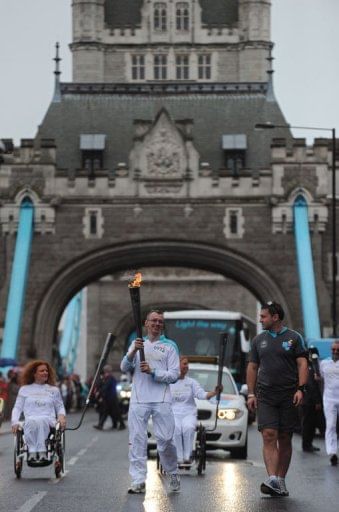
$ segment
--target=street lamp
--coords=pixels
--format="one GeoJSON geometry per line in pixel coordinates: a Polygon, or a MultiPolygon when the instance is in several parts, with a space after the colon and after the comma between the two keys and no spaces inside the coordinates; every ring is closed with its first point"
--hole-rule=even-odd
{"type": "Polygon", "coordinates": [[[305,126],[293,126],[288,124],[282,125],[269,122],[257,123],[255,126],[256,129],[267,129],[284,128],[299,129],[331,132],[332,136],[332,162],[331,166],[332,174],[332,306],[331,310],[332,326],[332,331],[334,339],[337,335],[337,326],[336,303],[336,283],[337,269],[336,246],[336,164],[336,132],[335,128],[303,127],[305,126]]]}

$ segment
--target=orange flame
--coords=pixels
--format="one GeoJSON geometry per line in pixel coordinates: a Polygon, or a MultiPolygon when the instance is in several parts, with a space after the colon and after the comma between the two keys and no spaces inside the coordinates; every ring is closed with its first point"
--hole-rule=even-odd
{"type": "Polygon", "coordinates": [[[131,288],[138,287],[140,287],[142,282],[142,274],[139,272],[138,271],[135,275],[133,280],[131,281],[130,282],[128,286],[131,288]]]}

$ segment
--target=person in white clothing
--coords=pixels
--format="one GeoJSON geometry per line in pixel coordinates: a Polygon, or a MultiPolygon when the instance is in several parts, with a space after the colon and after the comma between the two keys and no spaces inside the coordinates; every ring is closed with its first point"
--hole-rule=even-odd
{"type": "Polygon", "coordinates": [[[195,398],[202,400],[211,398],[217,395],[219,390],[217,386],[214,391],[205,391],[196,380],[187,376],[189,368],[188,358],[185,356],[180,356],[180,376],[177,382],[171,385],[172,405],[175,421],[175,427],[174,440],[177,452],[178,462],[179,467],[182,465],[189,466],[192,462],[192,455],[193,445],[197,421],[197,407],[195,402],[195,398]]]}
{"type": "Polygon", "coordinates": [[[132,482],[128,492],[132,494],[144,493],[147,473],[147,426],[149,418],[152,417],[155,437],[157,441],[157,447],[161,463],[165,471],[170,477],[170,490],[175,491],[180,491],[180,481],[177,472],[177,456],[175,446],[173,442],[174,424],[174,418],[171,406],[170,384],[175,383],[180,374],[178,349],[175,343],[161,335],[164,322],[163,313],[157,310],[153,310],[148,313],[145,325],[147,332],[147,336],[144,340],[137,338],[131,345],[121,364],[122,372],[133,372],[132,390],[128,417],[130,474],[132,482]],[[141,363],[139,349],[144,347],[145,361],[141,363]]]}
{"type": "Polygon", "coordinates": [[[28,460],[33,461],[42,460],[46,460],[46,441],[50,431],[50,427],[54,427],[58,421],[63,430],[66,425],[66,416],[63,403],[59,389],[55,385],[56,378],[54,370],[48,362],[41,360],[36,360],[27,364],[24,369],[22,374],[21,381],[22,385],[19,391],[12,413],[11,421],[13,434],[15,435],[20,425],[20,417],[23,412],[24,416],[24,432],[28,450],[28,460]]]}
{"type": "Polygon", "coordinates": [[[320,364],[320,372],[323,379],[324,386],[323,399],[324,412],[326,420],[325,442],[327,454],[330,456],[330,461],[333,466],[338,465],[338,457],[337,453],[338,449],[337,430],[336,431],[337,419],[339,415],[339,340],[335,340],[332,345],[331,350],[332,354],[332,358],[322,360],[320,364]]]}

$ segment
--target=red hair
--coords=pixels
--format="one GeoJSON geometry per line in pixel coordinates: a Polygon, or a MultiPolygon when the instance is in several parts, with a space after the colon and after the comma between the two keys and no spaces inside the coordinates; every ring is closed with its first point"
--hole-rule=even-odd
{"type": "Polygon", "coordinates": [[[34,377],[38,367],[42,365],[46,366],[48,370],[48,376],[47,383],[51,385],[56,385],[56,375],[54,370],[48,362],[44,360],[35,360],[26,364],[24,368],[20,377],[21,385],[28,385],[34,383],[35,381],[34,377]]]}

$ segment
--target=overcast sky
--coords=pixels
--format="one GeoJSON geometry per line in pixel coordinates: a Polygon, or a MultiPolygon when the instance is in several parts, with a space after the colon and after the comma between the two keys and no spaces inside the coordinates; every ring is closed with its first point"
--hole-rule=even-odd
{"type": "MultiPolygon", "coordinates": [[[[1,13],[0,24],[0,138],[14,138],[17,145],[21,138],[34,137],[38,126],[42,120],[53,94],[54,78],[54,46],[57,40],[61,44],[61,81],[71,81],[71,56],[68,45],[71,41],[71,0],[0,0],[1,13]]],[[[275,93],[287,120],[292,125],[313,126],[339,129],[339,103],[338,99],[339,83],[339,0],[272,0],[272,39],[275,43],[274,54],[274,75],[275,93]]],[[[323,133],[294,130],[295,137],[310,136],[321,136],[323,133]]]]}

